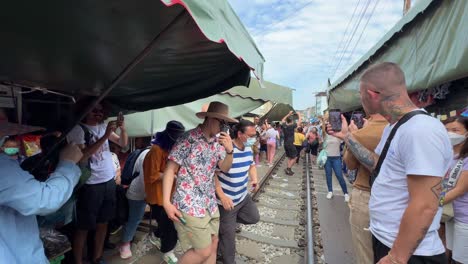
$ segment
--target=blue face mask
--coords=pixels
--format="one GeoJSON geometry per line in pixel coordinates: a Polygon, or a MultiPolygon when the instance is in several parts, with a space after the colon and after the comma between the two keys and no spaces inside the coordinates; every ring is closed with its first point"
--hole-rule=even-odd
{"type": "Polygon", "coordinates": [[[256,142],[256,138],[248,138],[246,142],[243,144],[247,147],[249,147],[253,146],[256,142]]]}
{"type": "Polygon", "coordinates": [[[9,156],[13,156],[17,154],[19,152],[19,148],[4,148],[4,153],[9,156]]]}

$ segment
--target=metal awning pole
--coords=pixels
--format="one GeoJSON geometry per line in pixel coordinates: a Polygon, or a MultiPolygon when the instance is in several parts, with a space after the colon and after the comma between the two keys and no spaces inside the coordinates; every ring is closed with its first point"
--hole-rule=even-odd
{"type": "MultiPolygon", "coordinates": [[[[186,11],[184,9],[175,17],[173,21],[166,26],[163,30],[159,32],[147,46],[131,61],[110,84],[108,88],[103,91],[89,106],[87,106],[85,111],[83,111],[77,120],[75,120],[74,124],[66,130],[64,134],[66,135],[72,130],[75,125],[85,118],[87,114],[93,110],[96,106],[98,104],[119,84],[124,80],[131,71],[147,56],[158,41],[160,37],[166,33],[174,22],[181,18],[186,11]]],[[[51,149],[50,153],[48,153],[42,157],[40,161],[36,164],[32,171],[36,169],[48,158],[49,154],[53,152],[63,141],[67,137],[62,137],[60,141],[55,144],[51,149]]]]}
{"type": "Polygon", "coordinates": [[[160,37],[166,33],[170,28],[173,23],[182,17],[182,15],[186,12],[185,9],[177,15],[172,22],[165,27],[159,34],[155,36],[151,42],[124,68],[118,76],[114,79],[106,90],[100,94],[96,100],[90,105],[86,109],[76,121],[75,124],[79,122],[85,118],[88,113],[92,111],[96,106],[101,101],[119,84],[120,84],[123,79],[126,78],[129,73],[150,53],[152,49],[158,41],[160,37]]]}

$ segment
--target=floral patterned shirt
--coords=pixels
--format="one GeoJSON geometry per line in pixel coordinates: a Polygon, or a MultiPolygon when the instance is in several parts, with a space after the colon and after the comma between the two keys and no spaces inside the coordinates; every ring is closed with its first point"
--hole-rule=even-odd
{"type": "Polygon", "coordinates": [[[215,138],[208,140],[205,137],[200,127],[198,127],[187,132],[178,139],[169,155],[168,159],[177,163],[180,167],[176,179],[176,189],[173,196],[172,202],[179,210],[193,217],[204,217],[208,210],[209,214],[214,214],[218,209],[215,193],[214,173],[219,161],[225,159],[225,149],[217,142],[215,138]]]}

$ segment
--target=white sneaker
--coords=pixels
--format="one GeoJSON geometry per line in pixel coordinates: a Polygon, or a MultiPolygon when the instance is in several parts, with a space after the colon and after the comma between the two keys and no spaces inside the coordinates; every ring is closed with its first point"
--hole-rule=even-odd
{"type": "Polygon", "coordinates": [[[122,259],[127,259],[132,257],[131,246],[129,242],[125,243],[124,243],[119,246],[119,250],[120,256],[122,259]]]}
{"type": "Polygon", "coordinates": [[[152,231],[149,235],[149,240],[151,243],[152,244],[158,249],[162,248],[161,247],[161,243],[160,238],[156,237],[152,231]]]}
{"type": "Polygon", "coordinates": [[[349,202],[350,198],[348,194],[345,194],[344,196],[344,200],[347,204],[349,202]]]}
{"type": "Polygon", "coordinates": [[[333,197],[333,193],[332,192],[328,192],[327,196],[326,197],[327,199],[331,199],[333,197]]]}
{"type": "Polygon", "coordinates": [[[172,251],[165,253],[163,258],[166,263],[171,264],[176,264],[178,261],[177,257],[174,255],[173,251],[172,251]]]}

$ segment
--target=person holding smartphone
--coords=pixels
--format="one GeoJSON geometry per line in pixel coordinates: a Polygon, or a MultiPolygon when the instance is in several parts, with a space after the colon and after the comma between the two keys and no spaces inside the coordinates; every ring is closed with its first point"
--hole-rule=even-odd
{"type": "Polygon", "coordinates": [[[219,250],[222,256],[222,262],[225,264],[231,264],[235,263],[235,256],[236,250],[235,239],[236,225],[239,223],[248,225],[255,224],[259,221],[260,217],[256,204],[252,200],[248,191],[256,192],[258,188],[257,172],[252,151],[252,147],[256,141],[256,133],[254,124],[247,120],[241,120],[238,124],[234,126],[234,138],[233,142],[234,150],[232,168],[227,172],[220,171],[216,179],[216,193],[219,199],[218,201],[220,213],[219,250]]]}
{"type": "Polygon", "coordinates": [[[443,177],[447,172],[453,153],[447,131],[440,121],[432,117],[412,103],[408,95],[404,73],[396,63],[384,62],[370,66],[360,77],[359,90],[363,107],[366,112],[382,114],[389,123],[385,128],[381,139],[375,150],[370,150],[357,141],[348,128],[346,119],[342,115],[342,128],[336,132],[330,125],[326,128],[328,133],[345,141],[347,147],[359,161],[363,165],[370,171],[374,171],[371,178],[371,197],[369,202],[370,224],[374,253],[374,263],[382,264],[417,263],[447,263],[444,247],[438,233],[442,212],[440,205],[443,177]]]}
{"type": "MultiPolygon", "coordinates": [[[[122,116],[119,121],[112,121],[107,124],[104,123],[105,117],[105,110],[102,104],[97,104],[86,116],[82,122],[71,130],[67,136],[68,142],[83,146],[83,157],[81,163],[84,164],[91,174],[84,185],[81,188],[78,196],[76,212],[77,216],[77,229],[74,237],[73,250],[75,259],[75,263],[79,264],[83,262],[83,250],[89,230],[95,230],[93,256],[89,256],[91,259],[91,263],[103,263],[103,249],[107,231],[107,223],[114,218],[116,207],[116,184],[114,180],[115,172],[112,156],[109,146],[109,140],[124,148],[128,143],[128,138],[122,116]],[[115,132],[118,128],[120,131],[120,135],[115,132]]],[[[79,102],[77,111],[82,111],[82,107],[86,107],[95,100],[93,98],[89,98],[79,102]]]]}
{"type": "Polygon", "coordinates": [[[185,253],[179,259],[178,263],[215,263],[218,242],[219,222],[220,215],[216,198],[214,180],[216,168],[227,174],[232,166],[234,150],[232,140],[228,133],[221,132],[228,122],[237,123],[236,119],[229,117],[229,107],[221,102],[211,102],[207,111],[196,113],[197,117],[204,119],[203,123],[179,137],[169,154],[163,176],[163,206],[168,218],[174,222],[182,249],[185,253]],[[172,196],[173,182],[175,181],[175,190],[172,196]]]}
{"type": "MultiPolygon", "coordinates": [[[[370,223],[369,214],[370,184],[369,183],[370,171],[358,160],[348,148],[345,148],[343,159],[349,170],[357,170],[357,177],[353,184],[353,188],[351,192],[350,201],[350,214],[349,221],[351,228],[352,243],[357,263],[372,263],[373,259],[372,240],[372,236],[368,229],[370,223]]],[[[351,123],[349,126],[349,130],[359,143],[360,143],[368,149],[375,149],[380,141],[384,128],[388,123],[382,115],[375,113],[369,113],[369,118],[367,121],[362,118],[362,111],[360,117],[353,114],[351,123]],[[356,124],[363,124],[363,128],[359,128],[356,124]]]]}

